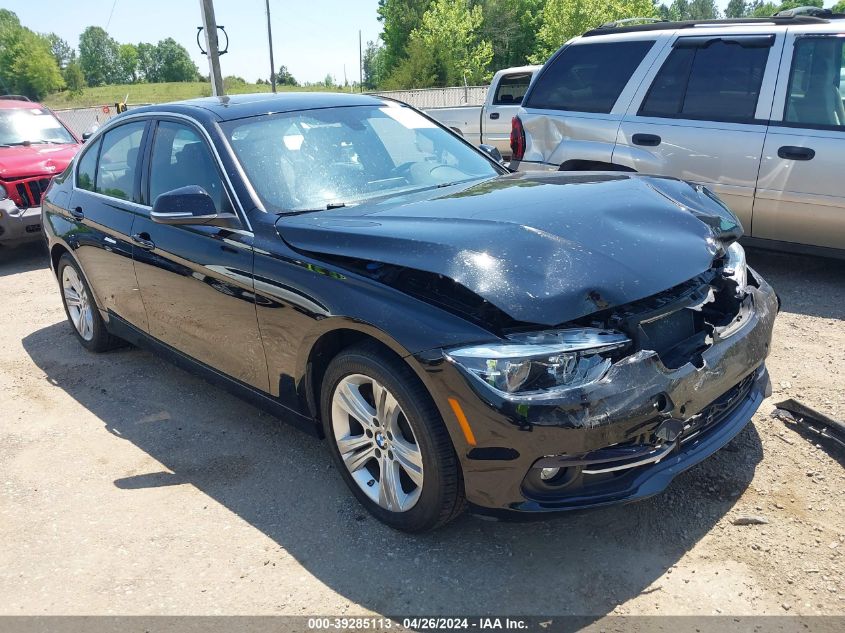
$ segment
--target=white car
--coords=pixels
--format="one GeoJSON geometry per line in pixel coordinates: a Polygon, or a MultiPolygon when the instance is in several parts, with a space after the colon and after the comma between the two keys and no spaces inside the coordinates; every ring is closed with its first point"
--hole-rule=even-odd
{"type": "Polygon", "coordinates": [[[500,70],[493,77],[484,105],[425,109],[425,113],[475,145],[489,145],[496,148],[506,160],[511,156],[510,142],[511,120],[516,114],[533,77],[542,66],[524,66],[500,70]]]}

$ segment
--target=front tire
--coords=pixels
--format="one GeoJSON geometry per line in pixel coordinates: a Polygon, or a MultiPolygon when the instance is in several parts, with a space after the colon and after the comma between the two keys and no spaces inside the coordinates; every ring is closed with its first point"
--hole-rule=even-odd
{"type": "Polygon", "coordinates": [[[62,300],[67,317],[77,338],[86,349],[93,352],[103,352],[119,346],[123,342],[108,332],[94,300],[93,295],[78,265],[70,255],[66,253],[60,257],[57,268],[57,273],[61,291],[62,300]]]}
{"type": "Polygon", "coordinates": [[[442,526],[460,514],[464,506],[463,483],[460,468],[451,440],[439,413],[426,389],[403,361],[386,353],[376,345],[366,344],[342,351],[329,365],[322,383],[321,406],[323,427],[334,461],[343,478],[358,500],[373,516],[393,528],[409,532],[421,532],[442,526]]]}

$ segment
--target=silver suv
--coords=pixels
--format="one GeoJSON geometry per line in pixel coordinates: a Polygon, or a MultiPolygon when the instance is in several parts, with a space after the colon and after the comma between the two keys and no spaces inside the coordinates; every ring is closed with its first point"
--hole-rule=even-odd
{"type": "Polygon", "coordinates": [[[798,16],[781,18],[605,25],[568,42],[547,62],[531,86],[513,123],[511,139],[515,159],[511,166],[523,170],[625,170],[673,176],[707,185],[740,217],[750,244],[845,257],[845,107],[841,88],[845,70],[845,16],[819,17],[798,16]]]}

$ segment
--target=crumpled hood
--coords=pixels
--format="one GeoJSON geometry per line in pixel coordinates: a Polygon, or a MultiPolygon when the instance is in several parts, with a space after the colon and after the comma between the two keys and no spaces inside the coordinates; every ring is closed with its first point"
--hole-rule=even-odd
{"type": "Polygon", "coordinates": [[[635,301],[682,283],[709,269],[718,248],[737,239],[743,231],[736,218],[721,204],[701,189],[675,179],[614,173],[512,174],[477,184],[381,202],[307,214],[280,217],[276,226],[282,238],[295,249],[312,253],[354,258],[411,268],[446,276],[466,287],[518,321],[553,326],[603,309],[635,301]]]}
{"type": "Polygon", "coordinates": [[[7,180],[24,177],[41,175],[50,176],[60,173],[67,167],[80,147],[78,144],[65,144],[61,145],[47,144],[38,144],[29,146],[0,147],[0,179],[7,180]]]}

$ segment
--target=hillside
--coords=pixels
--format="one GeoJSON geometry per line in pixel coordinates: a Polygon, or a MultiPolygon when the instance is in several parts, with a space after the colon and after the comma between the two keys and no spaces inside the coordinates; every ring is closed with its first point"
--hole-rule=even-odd
{"type": "MultiPolygon", "coordinates": [[[[53,109],[90,107],[106,104],[113,104],[124,99],[128,93],[128,104],[159,103],[207,96],[211,94],[210,84],[203,82],[176,82],[172,83],[146,83],[113,85],[85,88],[82,95],[70,95],[67,91],[51,94],[42,101],[53,109]]],[[[239,94],[270,91],[269,85],[232,82],[227,84],[227,94],[239,94]]],[[[279,87],[279,91],[334,91],[339,89],[320,86],[296,87],[285,86],[279,87]]]]}

